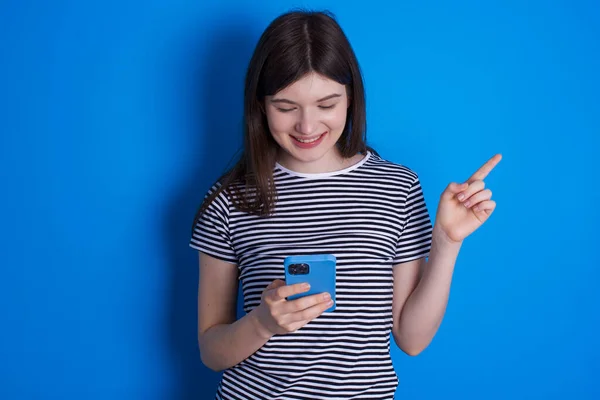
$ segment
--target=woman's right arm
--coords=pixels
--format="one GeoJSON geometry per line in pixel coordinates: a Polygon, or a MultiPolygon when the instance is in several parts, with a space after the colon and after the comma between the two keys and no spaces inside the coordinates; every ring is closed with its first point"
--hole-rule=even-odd
{"type": "Polygon", "coordinates": [[[212,370],[219,371],[232,367],[246,359],[259,349],[275,334],[282,334],[295,331],[319,315],[331,305],[329,298],[324,294],[313,295],[290,301],[285,300],[290,295],[307,291],[309,287],[299,284],[286,286],[282,280],[273,281],[263,292],[261,304],[236,322],[236,308],[238,287],[237,266],[200,252],[199,260],[200,268],[200,275],[198,293],[198,339],[202,362],[212,370]]]}

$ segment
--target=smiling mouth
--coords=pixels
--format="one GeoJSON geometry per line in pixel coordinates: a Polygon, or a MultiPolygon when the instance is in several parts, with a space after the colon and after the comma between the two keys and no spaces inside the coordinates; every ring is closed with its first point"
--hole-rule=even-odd
{"type": "Polygon", "coordinates": [[[317,141],[327,133],[327,131],[313,138],[306,139],[302,139],[298,137],[291,135],[297,142],[308,144],[313,143],[317,141]]]}

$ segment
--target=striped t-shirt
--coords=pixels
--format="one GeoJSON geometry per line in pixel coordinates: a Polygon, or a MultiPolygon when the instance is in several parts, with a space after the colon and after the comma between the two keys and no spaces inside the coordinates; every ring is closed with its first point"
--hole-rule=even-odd
{"type": "Polygon", "coordinates": [[[328,253],[336,256],[336,309],[331,313],[324,313],[295,332],[272,337],[265,345],[244,361],[224,372],[216,394],[216,399],[393,399],[398,382],[389,353],[392,323],[393,265],[428,256],[431,242],[431,223],[417,174],[407,167],[387,161],[369,151],[360,162],[346,169],[330,173],[306,174],[290,171],[277,163],[274,170],[277,200],[273,215],[267,218],[241,212],[234,207],[227,192],[221,192],[198,221],[190,243],[191,247],[227,262],[237,264],[244,297],[244,309],[247,313],[260,304],[262,291],[275,279],[285,280],[283,262],[285,256],[328,253]]]}

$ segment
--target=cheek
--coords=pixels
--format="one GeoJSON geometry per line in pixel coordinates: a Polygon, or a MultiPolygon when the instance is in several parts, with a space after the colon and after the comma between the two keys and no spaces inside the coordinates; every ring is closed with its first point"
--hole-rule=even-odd
{"type": "Polygon", "coordinates": [[[338,131],[342,131],[345,126],[346,122],[347,113],[345,108],[341,108],[329,113],[325,118],[324,116],[323,122],[327,124],[331,130],[338,131]]]}
{"type": "Polygon", "coordinates": [[[273,113],[267,113],[267,119],[269,128],[272,134],[281,134],[282,132],[286,132],[293,128],[294,124],[293,119],[286,115],[282,113],[273,113]]]}

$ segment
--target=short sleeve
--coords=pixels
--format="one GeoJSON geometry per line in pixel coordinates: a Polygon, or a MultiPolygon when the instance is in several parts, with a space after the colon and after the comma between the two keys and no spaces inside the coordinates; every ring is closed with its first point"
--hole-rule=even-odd
{"type": "MultiPolygon", "coordinates": [[[[202,214],[198,218],[189,244],[192,248],[229,263],[237,264],[238,260],[232,244],[229,227],[229,199],[223,190],[214,199],[202,214]]],[[[208,192],[205,199],[215,192],[220,187],[216,183],[208,192]]]]}
{"type": "Polygon", "coordinates": [[[395,264],[402,263],[418,259],[429,255],[431,245],[432,225],[418,176],[417,176],[410,187],[406,197],[403,209],[404,224],[396,248],[396,254],[393,263],[395,264]]]}

